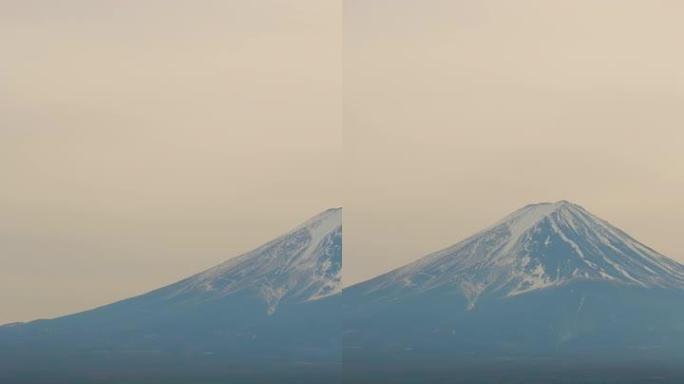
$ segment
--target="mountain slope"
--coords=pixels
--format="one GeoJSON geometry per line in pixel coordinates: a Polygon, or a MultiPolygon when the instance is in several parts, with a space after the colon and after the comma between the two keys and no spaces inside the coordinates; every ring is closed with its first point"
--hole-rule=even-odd
{"type": "Polygon", "coordinates": [[[634,285],[653,288],[684,288],[684,266],[643,245],[612,225],[594,216],[580,207],[565,201],[554,203],[546,203],[529,205],[513,213],[491,227],[453,246],[425,257],[418,261],[363,284],[358,288],[370,292],[381,290],[394,290],[427,291],[443,287],[457,288],[474,304],[482,293],[493,293],[503,296],[512,296],[540,289],[568,284],[577,281],[607,281],[617,284],[634,285]]]}
{"type": "MultiPolygon", "coordinates": [[[[558,370],[567,369],[577,382],[596,374],[587,368],[591,365],[608,373],[608,367],[627,365],[641,369],[639,374],[650,375],[652,366],[684,361],[684,267],[640,243],[610,224],[572,203],[561,201],[526,206],[481,232],[453,246],[425,257],[411,264],[344,290],[344,346],[345,372],[353,381],[414,382],[441,382],[434,372],[451,372],[457,368],[466,382],[507,382],[512,379],[527,382],[550,382],[542,373],[555,372],[551,377],[562,377],[558,370]],[[507,364],[523,369],[518,377],[488,377],[486,372],[496,372],[507,364]],[[639,358],[640,364],[626,363],[639,358]]],[[[670,376],[675,383],[684,377],[683,371],[670,376]]],[[[609,382],[619,375],[601,377],[598,382],[609,382]]],[[[616,382],[628,382],[623,375],[616,382]]]]}
{"type": "Polygon", "coordinates": [[[316,216],[284,235],[252,251],[163,289],[155,294],[171,299],[184,296],[199,297],[203,300],[212,299],[219,299],[233,295],[246,295],[255,297],[264,302],[269,314],[273,314],[281,303],[300,303],[317,300],[340,292],[341,288],[340,278],[342,257],[341,244],[342,235],[341,208],[328,210],[316,216]]]}
{"type": "Polygon", "coordinates": [[[252,251],[176,283],[143,295],[85,312],[50,320],[0,327],[0,382],[105,383],[129,380],[136,382],[223,382],[227,380],[246,383],[269,382],[275,377],[285,382],[318,382],[322,379],[333,382],[339,378],[340,350],[340,313],[337,298],[340,287],[341,256],[341,209],[332,209],[318,215],[284,235],[252,251]]]}

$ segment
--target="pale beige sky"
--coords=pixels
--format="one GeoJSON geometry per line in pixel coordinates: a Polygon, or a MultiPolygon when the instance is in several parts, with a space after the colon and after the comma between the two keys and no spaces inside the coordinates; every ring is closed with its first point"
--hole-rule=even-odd
{"type": "Polygon", "coordinates": [[[306,0],[154,1],[21,1],[0,2],[0,176],[0,323],[60,315],[125,298],[174,281],[262,244],[323,209],[341,205],[341,3],[334,1],[306,0]]]}
{"type": "Polygon", "coordinates": [[[344,123],[345,162],[352,180],[345,184],[345,281],[351,283],[376,275],[458,241],[528,203],[566,199],[578,203],[665,254],[684,262],[684,52],[679,48],[684,31],[684,2],[674,1],[579,0],[571,1],[345,0],[344,5],[344,123]]]}
{"type": "Polygon", "coordinates": [[[684,56],[678,48],[684,4],[677,1],[551,1],[359,0],[331,1],[311,0],[147,1],[95,2],[87,0],[53,1],[5,1],[0,4],[0,172],[4,181],[0,196],[0,323],[69,313],[156,288],[252,248],[327,207],[345,205],[345,279],[348,284],[371,277],[462,239],[526,203],[567,199],[580,204],[667,255],[684,262],[684,130],[684,56]]]}

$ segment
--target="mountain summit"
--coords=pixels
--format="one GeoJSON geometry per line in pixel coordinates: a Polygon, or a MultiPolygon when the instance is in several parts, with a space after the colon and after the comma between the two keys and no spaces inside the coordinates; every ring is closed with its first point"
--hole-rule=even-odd
{"type": "Polygon", "coordinates": [[[446,287],[453,287],[461,290],[468,299],[471,308],[482,294],[487,293],[507,297],[578,281],[605,281],[617,284],[634,285],[643,287],[684,288],[684,269],[682,265],[654,251],[607,222],[593,215],[578,205],[565,201],[531,204],[514,212],[490,227],[450,247],[432,254],[364,285],[368,291],[390,288],[423,291],[446,287]]]}
{"type": "Polygon", "coordinates": [[[561,202],[527,205],[482,231],[452,246],[424,257],[415,262],[370,280],[345,289],[343,296],[345,381],[354,382],[421,383],[492,383],[513,382],[538,383],[559,382],[550,379],[569,377],[576,383],[684,383],[684,266],[662,255],[576,204],[561,202]]]}

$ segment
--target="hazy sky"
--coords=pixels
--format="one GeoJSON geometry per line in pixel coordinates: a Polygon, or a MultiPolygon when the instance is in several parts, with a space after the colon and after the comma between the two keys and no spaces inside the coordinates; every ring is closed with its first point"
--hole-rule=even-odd
{"type": "Polygon", "coordinates": [[[345,161],[352,181],[345,184],[345,277],[347,284],[370,277],[461,240],[527,203],[567,199],[579,204],[665,254],[684,262],[684,51],[680,49],[684,28],[684,1],[569,1],[345,0],[344,5],[344,123],[345,161]]]}
{"type": "Polygon", "coordinates": [[[263,243],[322,210],[341,205],[341,3],[332,1],[309,0],[151,1],[16,1],[0,1],[0,176],[0,323],[61,315],[141,293],[199,271],[263,243]]]}
{"type": "Polygon", "coordinates": [[[0,323],[60,315],[125,298],[182,278],[261,244],[324,209],[345,204],[344,274],[347,284],[368,278],[460,240],[527,203],[565,199],[576,202],[667,255],[684,262],[684,65],[682,49],[684,3],[677,1],[559,1],[333,0],[99,1],[17,1],[0,1],[0,176],[0,323]]]}

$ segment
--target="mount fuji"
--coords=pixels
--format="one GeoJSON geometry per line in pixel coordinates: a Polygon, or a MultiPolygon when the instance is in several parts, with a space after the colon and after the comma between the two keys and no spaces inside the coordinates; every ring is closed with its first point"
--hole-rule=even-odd
{"type": "Polygon", "coordinates": [[[560,382],[641,383],[656,378],[661,382],[682,382],[684,357],[684,266],[640,243],[622,231],[579,206],[566,201],[529,205],[511,214],[492,226],[450,247],[427,256],[413,263],[347,289],[344,293],[344,373],[351,382],[513,382],[538,383],[560,382]]]}
{"type": "Polygon", "coordinates": [[[143,295],[81,313],[54,319],[0,326],[0,383],[189,383],[215,383],[234,382],[247,383],[288,382],[299,383],[338,382],[341,359],[341,314],[338,299],[341,288],[340,278],[342,257],[342,212],[339,208],[325,211],[280,237],[250,252],[183,280],[143,295]]]}

